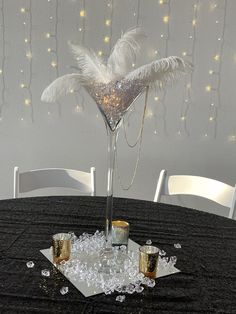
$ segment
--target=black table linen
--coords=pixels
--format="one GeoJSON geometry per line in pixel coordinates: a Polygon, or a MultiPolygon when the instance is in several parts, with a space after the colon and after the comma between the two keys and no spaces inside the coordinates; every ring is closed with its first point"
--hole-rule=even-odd
{"type": "Polygon", "coordinates": [[[51,247],[51,238],[54,233],[74,231],[77,236],[84,232],[93,233],[98,229],[103,231],[105,220],[105,213],[106,197],[70,196],[58,197],[40,197],[0,201],[0,313],[98,313],[102,314],[123,313],[162,313],[236,313],[236,221],[199,211],[172,205],[130,199],[114,198],[114,218],[126,220],[130,223],[130,237],[140,244],[145,244],[146,240],[151,239],[153,244],[166,251],[168,256],[176,255],[178,259],[176,267],[180,269],[181,273],[157,279],[155,288],[145,288],[141,294],[126,295],[126,300],[122,303],[114,301],[118,293],[107,295],[102,294],[86,298],[61,274],[50,263],[38,250],[51,247]],[[49,278],[42,277],[41,269],[48,269],[52,272],[49,278]],[[59,294],[62,286],[69,286],[69,293],[65,295],[59,294]],[[35,267],[31,269],[26,267],[26,263],[31,260],[35,263],[35,267]],[[182,249],[176,249],[173,243],[181,243],[182,249]]]}

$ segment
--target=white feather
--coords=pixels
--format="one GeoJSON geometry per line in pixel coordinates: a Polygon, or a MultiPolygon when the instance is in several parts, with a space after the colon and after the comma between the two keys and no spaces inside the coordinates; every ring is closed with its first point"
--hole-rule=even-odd
{"type": "Polygon", "coordinates": [[[118,79],[126,75],[132,68],[132,64],[136,62],[136,57],[140,50],[140,44],[145,36],[139,28],[135,28],[126,32],[117,42],[113,48],[110,56],[107,63],[108,70],[112,75],[114,79],[118,79]]]}
{"type": "Polygon", "coordinates": [[[81,83],[81,85],[85,84],[85,82],[83,78],[80,74],[67,74],[54,80],[43,92],[41,96],[41,100],[47,102],[54,102],[62,96],[66,95],[67,94],[73,90],[77,90],[81,83]]]}
{"type": "Polygon", "coordinates": [[[131,80],[136,81],[134,80],[142,81],[143,85],[160,87],[164,87],[166,83],[175,79],[180,72],[186,72],[192,68],[191,64],[178,57],[173,56],[161,59],[160,59],[140,67],[129,73],[125,78],[125,80],[131,80]]]}
{"type": "Polygon", "coordinates": [[[75,45],[71,43],[69,43],[70,46],[73,53],[76,58],[78,66],[80,73],[85,79],[89,78],[97,82],[104,83],[108,83],[111,79],[111,77],[108,72],[107,69],[106,65],[104,65],[101,59],[94,52],[90,51],[84,47],[83,46],[75,45]]]}

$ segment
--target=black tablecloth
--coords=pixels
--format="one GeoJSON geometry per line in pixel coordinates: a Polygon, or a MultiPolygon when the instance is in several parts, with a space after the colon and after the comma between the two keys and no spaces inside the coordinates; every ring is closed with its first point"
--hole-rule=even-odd
{"type": "Polygon", "coordinates": [[[38,250],[51,246],[51,237],[54,233],[73,231],[78,235],[84,232],[94,233],[98,229],[102,230],[104,223],[104,210],[106,201],[104,197],[83,197],[47,197],[7,200],[0,200],[0,313],[121,313],[236,313],[236,221],[191,209],[170,205],[130,199],[114,198],[114,217],[128,220],[131,225],[130,237],[140,244],[144,244],[147,239],[151,239],[155,245],[167,251],[168,256],[177,255],[177,267],[181,269],[181,273],[166,277],[160,278],[154,288],[147,288],[140,294],[126,295],[125,303],[120,303],[115,300],[117,293],[107,296],[102,294],[86,298],[55,269],[38,250]],[[47,278],[41,276],[41,270],[46,268],[51,270],[51,277],[47,278]],[[59,291],[62,286],[69,286],[69,294],[61,295],[59,291]],[[30,260],[34,261],[35,267],[31,269],[26,268],[26,262],[30,260]],[[175,249],[173,244],[178,242],[182,244],[182,249],[175,249]]]}

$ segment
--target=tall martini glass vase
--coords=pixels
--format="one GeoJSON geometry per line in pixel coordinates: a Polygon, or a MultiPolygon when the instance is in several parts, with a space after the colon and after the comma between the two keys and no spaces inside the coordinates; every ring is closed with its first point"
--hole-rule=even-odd
{"type": "Polygon", "coordinates": [[[104,119],[107,131],[108,140],[107,144],[108,152],[107,186],[107,199],[105,221],[105,233],[106,243],[104,248],[101,253],[101,259],[104,263],[100,261],[104,272],[108,271],[111,264],[111,260],[114,259],[112,247],[112,228],[113,206],[113,186],[115,166],[115,156],[118,133],[124,116],[130,109],[132,104],[138,96],[142,93],[146,86],[140,81],[130,81],[123,79],[119,81],[113,81],[107,84],[98,83],[93,85],[92,88],[88,85],[86,89],[95,101],[104,119]]]}

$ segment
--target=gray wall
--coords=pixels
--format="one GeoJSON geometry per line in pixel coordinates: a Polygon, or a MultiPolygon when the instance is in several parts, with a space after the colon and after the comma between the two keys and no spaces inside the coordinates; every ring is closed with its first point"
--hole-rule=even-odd
{"type": "MultiPolygon", "coordinates": [[[[158,93],[159,100],[155,101],[156,93],[149,94],[149,110],[145,122],[141,155],[136,177],[132,187],[128,192],[121,190],[117,178],[115,184],[115,196],[153,200],[156,182],[160,170],[164,168],[175,174],[181,173],[208,176],[234,185],[236,181],[235,162],[236,141],[235,102],[236,50],[235,36],[236,26],[236,1],[180,0],[164,1],[163,5],[156,0],[114,0],[112,8],[106,5],[113,1],[71,0],[0,0],[3,9],[0,18],[0,61],[3,72],[0,76],[0,98],[1,110],[0,133],[1,152],[0,157],[0,198],[11,198],[13,187],[13,166],[18,165],[22,170],[44,167],[62,167],[75,168],[88,171],[92,164],[97,168],[97,188],[99,196],[106,194],[106,133],[102,118],[95,104],[83,90],[61,100],[59,104],[45,104],[40,101],[41,92],[53,79],[60,75],[73,72],[71,66],[76,65],[67,46],[68,40],[80,42],[84,39],[84,44],[97,51],[103,51],[105,58],[111,48],[103,40],[104,36],[110,36],[112,46],[123,31],[139,24],[149,36],[136,63],[144,64],[158,57],[187,54],[186,59],[194,62],[195,69],[192,75],[180,80],[164,94],[158,93]],[[112,25],[108,28],[103,22],[112,16],[112,25]],[[85,3],[86,17],[82,18],[79,13],[85,3]],[[162,18],[169,14],[169,24],[164,23],[162,18]],[[32,59],[25,57],[28,51],[32,51],[32,59]],[[51,61],[57,61],[58,67],[51,67],[51,61]],[[23,104],[27,98],[31,99],[31,105],[23,104]],[[205,91],[208,85],[213,86],[210,92],[205,91]],[[29,86],[21,89],[21,82],[29,86]],[[27,9],[25,13],[20,11],[23,6],[27,9]],[[188,90],[188,84],[192,79],[192,86],[188,90]],[[48,32],[53,35],[49,38],[45,38],[48,32]],[[32,39],[27,43],[23,42],[25,38],[32,39]],[[220,55],[218,60],[213,59],[216,54],[220,55]],[[209,74],[209,70],[214,70],[213,76],[209,74]],[[85,107],[78,113],[82,103],[85,107]],[[52,48],[52,53],[47,52],[47,48],[52,48]],[[197,4],[196,11],[193,4],[197,4]]],[[[124,133],[121,129],[118,146],[118,160],[120,176],[126,185],[131,179],[138,149],[129,149],[124,138],[124,133]]],[[[139,129],[144,100],[140,97],[129,120],[127,131],[130,142],[134,141],[139,129]]],[[[194,198],[194,207],[209,209],[207,205],[194,198]]],[[[177,199],[182,205],[189,205],[189,199],[177,199]]],[[[210,210],[220,214],[219,208],[212,204],[210,210]]],[[[222,214],[227,216],[227,211],[223,210],[222,214]]]]}

